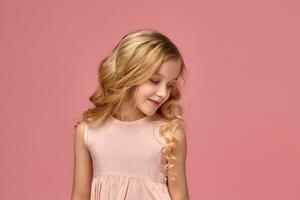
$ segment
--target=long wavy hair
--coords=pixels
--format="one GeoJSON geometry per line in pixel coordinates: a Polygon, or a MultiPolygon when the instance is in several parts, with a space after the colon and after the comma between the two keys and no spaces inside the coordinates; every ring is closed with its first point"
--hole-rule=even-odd
{"type": "MultiPolygon", "coordinates": [[[[181,54],[173,42],[165,35],[153,29],[140,29],[128,33],[124,36],[106,57],[102,60],[98,69],[98,84],[96,89],[88,99],[93,103],[93,107],[89,108],[83,113],[81,121],[84,121],[92,126],[97,126],[107,120],[111,116],[118,113],[118,109],[123,101],[132,99],[138,85],[148,80],[164,61],[170,58],[174,58],[180,60],[181,68],[179,77],[185,82],[184,73],[186,68],[181,54]]],[[[185,129],[183,115],[183,108],[179,103],[182,96],[180,84],[178,82],[171,88],[171,92],[169,97],[157,110],[155,114],[158,118],[160,123],[159,134],[164,138],[165,142],[161,150],[162,155],[166,158],[167,162],[161,169],[167,179],[173,178],[171,176],[170,169],[176,166],[176,158],[174,154],[174,150],[176,146],[177,141],[174,135],[176,128],[180,127],[185,129]]],[[[133,102],[133,109],[137,105],[133,102]]],[[[80,121],[75,124],[76,127],[80,121]]]]}

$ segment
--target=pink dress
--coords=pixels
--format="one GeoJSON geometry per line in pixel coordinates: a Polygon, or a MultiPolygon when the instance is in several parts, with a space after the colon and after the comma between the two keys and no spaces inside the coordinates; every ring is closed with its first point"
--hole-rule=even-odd
{"type": "Polygon", "coordinates": [[[100,126],[96,127],[85,126],[84,141],[89,151],[93,162],[93,176],[91,188],[91,200],[171,200],[167,184],[166,178],[160,170],[161,166],[167,162],[161,153],[161,148],[165,142],[158,132],[159,123],[155,123],[150,120],[149,115],[134,121],[121,121],[113,117],[100,126]]]}

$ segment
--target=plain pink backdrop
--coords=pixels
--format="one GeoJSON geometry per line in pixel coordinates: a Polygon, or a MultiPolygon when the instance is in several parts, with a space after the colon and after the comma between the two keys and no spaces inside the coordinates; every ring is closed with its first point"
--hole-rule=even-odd
{"type": "Polygon", "coordinates": [[[1,0],[0,11],[1,32],[0,51],[1,110],[0,114],[1,130],[0,198],[7,200],[60,200],[70,199],[73,171],[73,124],[90,105],[88,98],[96,87],[98,65],[103,57],[108,54],[125,33],[140,28],[154,28],[169,36],[181,50],[189,72],[185,88],[184,99],[188,144],[187,175],[191,200],[266,200],[296,200],[300,199],[300,127],[299,62],[300,42],[299,36],[300,2],[295,0],[268,1],[264,0],[246,1],[233,0],[221,1],[82,1],[59,0],[45,1],[31,0],[25,1],[1,0]]]}

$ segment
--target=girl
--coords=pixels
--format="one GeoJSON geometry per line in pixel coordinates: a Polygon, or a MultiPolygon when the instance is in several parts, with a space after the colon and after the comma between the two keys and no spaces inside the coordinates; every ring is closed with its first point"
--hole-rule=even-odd
{"type": "Polygon", "coordinates": [[[141,29],[126,34],[108,56],[103,59],[99,67],[98,76],[99,85],[89,99],[95,105],[83,113],[82,119],[75,124],[74,145],[74,170],[72,200],[185,200],[189,199],[185,169],[187,147],[182,114],[182,108],[178,103],[182,95],[180,91],[179,76],[184,80],[183,73],[186,69],[182,56],[175,45],[168,37],[152,29],[141,29]]]}

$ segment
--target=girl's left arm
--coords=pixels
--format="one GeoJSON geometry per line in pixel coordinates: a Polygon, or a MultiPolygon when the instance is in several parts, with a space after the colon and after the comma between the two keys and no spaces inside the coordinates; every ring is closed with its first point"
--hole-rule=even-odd
{"type": "Polygon", "coordinates": [[[173,174],[174,180],[172,180],[168,179],[168,187],[170,195],[172,200],[189,200],[188,188],[187,184],[186,173],[186,162],[187,146],[186,135],[184,129],[180,127],[179,126],[176,130],[174,135],[178,142],[176,143],[176,147],[173,152],[176,158],[176,162],[177,162],[174,168],[170,169],[170,173],[173,174]]]}

